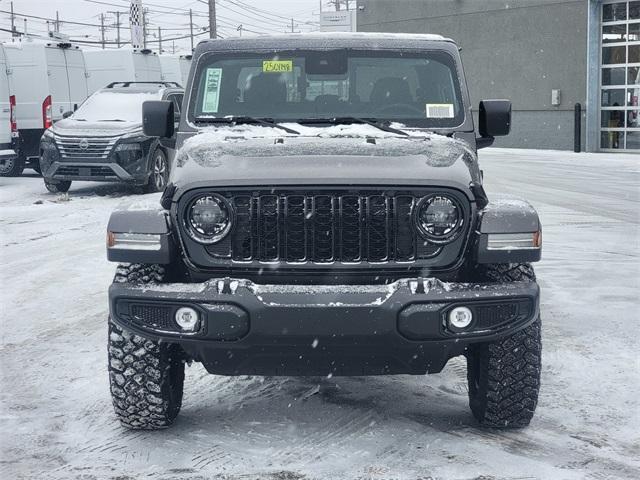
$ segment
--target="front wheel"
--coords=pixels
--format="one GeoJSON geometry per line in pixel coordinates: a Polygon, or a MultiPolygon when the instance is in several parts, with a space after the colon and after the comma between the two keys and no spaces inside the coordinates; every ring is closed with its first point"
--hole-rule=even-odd
{"type": "Polygon", "coordinates": [[[145,193],[154,193],[163,191],[167,184],[169,177],[169,166],[167,156],[161,148],[156,148],[152,155],[151,166],[151,170],[148,182],[143,188],[145,193]]]}
{"type": "MultiPolygon", "coordinates": [[[[466,351],[470,409],[482,426],[505,428],[527,427],[533,417],[537,404],[540,386],[541,364],[541,321],[539,315],[532,324],[510,336],[491,342],[474,344],[466,351]]],[[[535,281],[535,275],[532,267],[528,264],[512,264],[510,265],[486,265],[480,273],[479,281],[492,282],[535,281]]]]}
{"type": "Polygon", "coordinates": [[[20,156],[10,158],[0,159],[0,177],[16,177],[21,175],[24,169],[24,159],[20,156]]]}
{"type": "Polygon", "coordinates": [[[49,192],[54,193],[63,193],[67,192],[70,188],[72,181],[58,181],[48,180],[44,179],[45,186],[49,192]]]}
{"type": "MultiPolygon", "coordinates": [[[[130,429],[145,430],[155,430],[169,427],[174,421],[180,411],[182,403],[184,379],[184,354],[178,345],[155,341],[139,336],[119,327],[109,317],[108,348],[110,390],[115,413],[122,425],[130,429]]],[[[165,273],[163,267],[156,265],[131,264],[118,266],[114,282],[121,283],[151,284],[164,282],[165,273]]]]}

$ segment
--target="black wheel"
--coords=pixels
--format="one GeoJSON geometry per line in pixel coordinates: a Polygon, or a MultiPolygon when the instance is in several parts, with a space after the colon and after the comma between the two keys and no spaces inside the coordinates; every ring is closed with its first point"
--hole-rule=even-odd
{"type": "MultiPolygon", "coordinates": [[[[109,327],[108,350],[110,389],[115,412],[122,425],[131,429],[155,430],[169,427],[178,415],[182,404],[184,377],[184,354],[178,345],[153,341],[124,330],[109,319],[109,327]]],[[[113,282],[144,284],[164,282],[165,274],[163,267],[155,265],[131,264],[133,265],[119,265],[113,282]]]]}
{"type": "Polygon", "coordinates": [[[0,159],[0,177],[16,177],[21,175],[24,169],[25,162],[24,158],[20,156],[15,157],[11,158],[0,159]]]}
{"type": "MultiPolygon", "coordinates": [[[[469,397],[470,407],[474,416],[484,427],[515,428],[527,426],[533,417],[537,404],[540,385],[541,365],[541,321],[539,316],[532,324],[510,336],[496,341],[477,344],[470,347],[467,352],[469,397]]],[[[491,282],[535,281],[535,273],[529,264],[507,264],[503,265],[488,265],[479,270],[476,281],[491,282]]]]}
{"type": "Polygon", "coordinates": [[[154,193],[163,191],[167,184],[169,179],[169,166],[167,156],[161,148],[156,148],[152,155],[150,165],[151,170],[148,182],[143,188],[145,193],[154,193]]]}
{"type": "Polygon", "coordinates": [[[72,181],[57,181],[44,179],[45,186],[49,192],[54,193],[63,193],[67,192],[70,188],[72,181]]]}

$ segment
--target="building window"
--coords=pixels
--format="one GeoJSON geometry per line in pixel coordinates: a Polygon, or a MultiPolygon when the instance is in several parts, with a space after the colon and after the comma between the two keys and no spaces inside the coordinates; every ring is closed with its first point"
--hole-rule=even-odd
{"type": "Polygon", "coordinates": [[[640,0],[631,1],[608,1],[602,5],[601,17],[600,96],[599,108],[600,114],[600,150],[623,150],[640,151],[640,0]]]}

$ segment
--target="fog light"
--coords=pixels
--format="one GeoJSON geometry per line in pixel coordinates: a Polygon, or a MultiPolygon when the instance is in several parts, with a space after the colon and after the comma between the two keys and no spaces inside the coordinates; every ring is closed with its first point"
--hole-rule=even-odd
{"type": "Polygon", "coordinates": [[[188,307],[183,307],[178,309],[175,315],[176,323],[180,326],[182,330],[189,332],[193,332],[197,329],[199,322],[199,317],[198,313],[195,309],[188,307]]]}
{"type": "Polygon", "coordinates": [[[449,327],[455,330],[462,330],[466,328],[471,324],[473,317],[472,313],[470,309],[466,307],[455,307],[449,314],[448,323],[449,327]]]}

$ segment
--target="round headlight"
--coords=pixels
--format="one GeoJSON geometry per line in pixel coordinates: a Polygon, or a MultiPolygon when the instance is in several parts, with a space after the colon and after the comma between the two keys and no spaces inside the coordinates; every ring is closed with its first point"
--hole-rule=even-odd
{"type": "Polygon", "coordinates": [[[447,243],[454,240],[461,230],[463,222],[463,212],[458,202],[448,196],[442,195],[434,195],[424,199],[419,205],[416,219],[419,230],[427,239],[434,243],[447,243]]]}
{"type": "Polygon", "coordinates": [[[230,209],[226,201],[221,197],[214,195],[206,195],[195,198],[188,206],[185,219],[188,233],[195,241],[205,244],[212,244],[217,242],[226,236],[231,227],[231,218],[230,209]]]}

